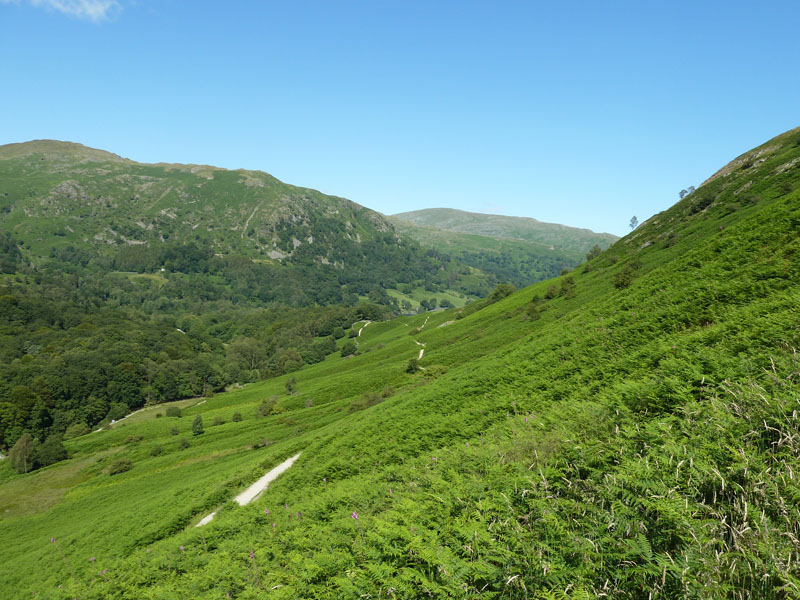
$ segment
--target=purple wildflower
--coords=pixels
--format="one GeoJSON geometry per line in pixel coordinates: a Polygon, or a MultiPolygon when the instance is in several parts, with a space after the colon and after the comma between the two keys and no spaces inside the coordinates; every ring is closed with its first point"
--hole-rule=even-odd
{"type": "Polygon", "coordinates": [[[148,553],[150,553],[151,549],[150,551],[150,548],[147,548],[146,551],[148,553]]]}
{"type": "Polygon", "coordinates": [[[273,521],[272,526],[274,529],[276,526],[276,525],[273,521]]]}
{"type": "Polygon", "coordinates": [[[51,537],[50,542],[50,543],[54,543],[55,542],[55,538],[53,537],[51,537]]]}
{"type": "Polygon", "coordinates": [[[357,520],[358,519],[358,515],[356,511],[353,511],[352,515],[351,515],[353,519],[357,520]]]}
{"type": "Polygon", "coordinates": [[[182,553],[185,549],[183,545],[180,546],[180,550],[182,553]]]}
{"type": "Polygon", "coordinates": [[[252,549],[250,552],[250,558],[253,559],[254,559],[254,552],[252,549]]]}
{"type": "Polygon", "coordinates": [[[269,515],[270,513],[269,509],[267,507],[265,510],[265,515],[269,515]]]}
{"type": "Polygon", "coordinates": [[[466,442],[466,447],[469,447],[469,442],[466,442]]]}
{"type": "Polygon", "coordinates": [[[90,562],[94,562],[95,561],[95,557],[93,556],[89,558],[90,562]]]}
{"type": "Polygon", "coordinates": [[[528,422],[528,418],[526,415],[525,420],[526,424],[528,422]]]}
{"type": "Polygon", "coordinates": [[[288,503],[285,503],[285,509],[289,510],[287,509],[289,509],[288,503]]]}

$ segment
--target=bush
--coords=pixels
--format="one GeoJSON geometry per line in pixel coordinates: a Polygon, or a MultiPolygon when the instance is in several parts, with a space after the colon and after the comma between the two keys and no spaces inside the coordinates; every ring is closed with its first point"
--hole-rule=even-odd
{"type": "Polygon", "coordinates": [[[120,459],[111,464],[108,471],[110,476],[118,474],[129,471],[133,468],[133,464],[130,460],[126,459],[120,459]]]}
{"type": "Polygon", "coordinates": [[[268,399],[264,399],[256,408],[255,413],[256,418],[262,418],[271,415],[277,403],[277,396],[273,396],[268,399]]]}
{"type": "Polygon", "coordinates": [[[602,253],[602,249],[596,244],[589,250],[586,255],[586,260],[589,261],[596,257],[602,253]]]}
{"type": "Polygon", "coordinates": [[[618,289],[627,288],[632,282],[639,269],[639,264],[635,262],[631,262],[624,267],[623,270],[616,274],[612,279],[613,285],[618,289]]]}
{"type": "Polygon", "coordinates": [[[169,406],[166,410],[166,416],[169,417],[175,417],[179,418],[182,416],[182,412],[180,408],[181,407],[173,406],[169,406]]]}
{"type": "Polygon", "coordinates": [[[87,434],[91,432],[91,430],[87,424],[83,422],[78,422],[70,425],[66,430],[64,434],[64,440],[68,440],[87,434]]]}
{"type": "Polygon", "coordinates": [[[182,438],[180,442],[179,447],[181,449],[186,449],[190,447],[190,443],[189,442],[186,438],[182,438]]]}
{"type": "Polygon", "coordinates": [[[225,422],[223,417],[218,415],[214,419],[212,423],[212,426],[218,426],[224,424],[225,422]]]}
{"type": "Polygon", "coordinates": [[[510,295],[516,291],[516,289],[513,285],[509,284],[498,284],[495,289],[492,293],[489,298],[489,302],[492,303],[496,302],[510,295]]]}
{"type": "Polygon", "coordinates": [[[129,435],[124,441],[125,444],[135,443],[139,442],[143,440],[143,436],[139,435],[129,435]]]}
{"type": "Polygon", "coordinates": [[[295,392],[297,383],[296,379],[293,375],[292,377],[286,380],[285,387],[286,391],[288,394],[292,394],[295,392]]]}
{"type": "Polygon", "coordinates": [[[170,434],[173,435],[177,435],[179,434],[179,430],[178,427],[172,427],[170,430],[170,434]]]}
{"type": "Polygon", "coordinates": [[[406,372],[410,374],[414,374],[418,372],[420,368],[418,364],[418,360],[415,358],[411,358],[408,362],[406,369],[406,372]]]}
{"type": "Polygon", "coordinates": [[[163,447],[159,445],[158,445],[151,448],[150,455],[154,457],[159,455],[163,453],[163,447]]]}
{"type": "Polygon", "coordinates": [[[116,403],[112,403],[108,413],[107,414],[106,419],[115,421],[121,419],[129,412],[129,408],[127,404],[118,402],[114,402],[116,403]]]}
{"type": "Polygon", "coordinates": [[[355,343],[351,340],[347,341],[341,349],[341,356],[344,357],[352,355],[356,353],[357,349],[355,343]]]}
{"type": "Polygon", "coordinates": [[[242,417],[241,413],[237,411],[233,414],[232,419],[233,422],[241,422],[243,418],[242,417]]]}

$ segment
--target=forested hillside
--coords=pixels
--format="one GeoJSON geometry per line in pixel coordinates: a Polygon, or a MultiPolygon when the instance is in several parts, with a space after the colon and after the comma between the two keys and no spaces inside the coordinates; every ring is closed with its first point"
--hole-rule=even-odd
{"type": "Polygon", "coordinates": [[[610,245],[610,240],[597,240],[603,242],[603,247],[595,245],[586,252],[559,249],[536,242],[481,234],[450,231],[432,226],[422,226],[395,216],[387,217],[399,232],[406,234],[417,241],[424,247],[433,248],[481,271],[495,276],[498,281],[512,284],[518,287],[523,287],[539,281],[560,275],[564,269],[570,270],[585,260],[588,252],[598,252],[610,245]]]}
{"type": "Polygon", "coordinates": [[[321,362],[229,394],[183,405],[182,418],[152,408],[103,432],[79,436],[65,443],[71,458],[29,474],[17,474],[5,460],[0,468],[0,544],[4,558],[0,586],[23,597],[64,598],[264,598],[792,598],[800,595],[800,482],[799,389],[800,221],[800,129],[794,129],[735,159],[692,193],[571,273],[516,292],[503,286],[485,300],[458,309],[352,326],[353,356],[331,353],[321,362]],[[254,502],[242,507],[231,499],[267,470],[300,452],[299,459],[254,502]],[[213,510],[214,521],[194,527],[213,510]]]}
{"type": "Polygon", "coordinates": [[[297,370],[343,348],[344,328],[361,318],[378,319],[413,307],[394,287],[425,295],[427,307],[437,295],[461,300],[488,295],[499,279],[399,235],[381,215],[347,200],[288,185],[262,172],[228,170],[196,165],[145,165],[77,144],[47,140],[0,146],[0,449],[10,447],[26,432],[41,442],[118,418],[142,405],[212,394],[225,388],[297,370]]]}

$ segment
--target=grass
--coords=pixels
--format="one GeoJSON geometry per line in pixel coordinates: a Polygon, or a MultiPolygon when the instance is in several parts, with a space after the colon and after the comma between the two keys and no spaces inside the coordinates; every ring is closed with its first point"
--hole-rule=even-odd
{"type": "Polygon", "coordinates": [[[800,463],[797,311],[800,275],[800,172],[780,172],[778,168],[800,154],[794,133],[763,164],[710,182],[569,275],[539,283],[466,315],[457,309],[373,323],[359,337],[359,354],[346,359],[336,354],[294,373],[297,391],[287,395],[284,375],[186,407],[183,418],[156,418],[151,410],[106,431],[68,441],[73,458],[38,474],[16,475],[0,464],[0,496],[25,501],[27,485],[41,475],[68,480],[77,463],[82,477],[53,506],[0,521],[0,547],[10,568],[0,572],[0,587],[43,597],[342,598],[552,598],[619,597],[788,598],[800,594],[800,568],[795,558],[800,527],[800,463]],[[301,450],[301,458],[251,505],[238,508],[229,499],[271,468],[301,450]],[[104,473],[112,459],[131,459],[134,469],[113,477],[104,473]],[[426,344],[422,371],[409,375],[404,367],[420,350],[415,341],[426,344]],[[750,179],[760,201],[741,204],[735,191],[750,179]],[[256,406],[276,395],[274,414],[256,419],[256,406]],[[202,414],[207,433],[190,436],[194,415],[202,414]],[[196,520],[219,507],[213,523],[194,529],[196,520]],[[626,287],[613,282],[626,268],[634,273],[626,287]],[[165,448],[161,456],[150,456],[154,445],[165,448]],[[209,426],[220,415],[226,424],[209,426]],[[183,436],[191,447],[179,450],[183,436]]]}

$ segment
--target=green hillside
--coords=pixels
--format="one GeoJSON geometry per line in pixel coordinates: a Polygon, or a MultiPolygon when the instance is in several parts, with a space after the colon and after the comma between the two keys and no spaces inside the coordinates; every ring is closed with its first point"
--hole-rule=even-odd
{"type": "MultiPolygon", "coordinates": [[[[419,225],[394,216],[388,218],[398,231],[411,237],[425,247],[433,248],[481,271],[495,276],[497,280],[520,287],[559,275],[565,269],[572,269],[586,259],[586,252],[558,250],[539,243],[472,233],[463,233],[419,225]]],[[[610,242],[606,242],[603,247],[607,247],[610,242]]]]}
{"type": "MultiPolygon", "coordinates": [[[[58,262],[77,267],[93,265],[105,271],[163,272],[214,272],[228,278],[245,263],[256,277],[282,280],[277,292],[268,293],[269,300],[298,304],[347,302],[353,295],[366,295],[375,288],[386,289],[401,283],[459,287],[460,265],[451,265],[449,259],[421,249],[416,243],[400,236],[382,215],[348,200],[280,182],[265,172],[223,169],[204,165],[142,164],[74,143],[43,140],[0,146],[0,223],[2,231],[20,244],[20,263],[41,269],[58,262]]],[[[485,276],[482,286],[459,290],[467,294],[488,293],[492,285],[485,276]]]]}
{"type": "Polygon", "coordinates": [[[570,253],[576,258],[581,258],[595,245],[605,248],[619,238],[609,233],[596,233],[590,230],[571,227],[565,225],[541,222],[533,218],[474,213],[448,208],[433,208],[394,214],[392,218],[409,222],[424,227],[430,227],[442,230],[481,235],[504,239],[517,240],[537,244],[545,248],[570,253]]]}
{"type": "Polygon", "coordinates": [[[457,309],[351,326],[356,355],[332,353],[313,366],[185,406],[182,418],[166,416],[166,406],[153,407],[105,430],[67,440],[71,458],[29,474],[17,474],[5,459],[0,466],[0,587],[13,597],[86,598],[787,598],[800,596],[800,439],[798,306],[800,295],[800,129],[795,129],[736,159],[698,189],[573,272],[510,294],[502,287],[486,300],[457,309]],[[299,452],[299,460],[250,505],[238,506],[231,499],[271,468],[299,452]],[[193,526],[215,508],[217,517],[203,528],[193,526]],[[205,432],[193,436],[192,423],[200,415],[205,432]]]}

